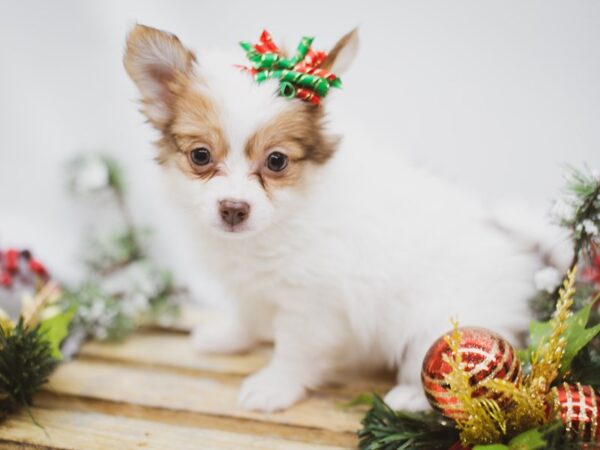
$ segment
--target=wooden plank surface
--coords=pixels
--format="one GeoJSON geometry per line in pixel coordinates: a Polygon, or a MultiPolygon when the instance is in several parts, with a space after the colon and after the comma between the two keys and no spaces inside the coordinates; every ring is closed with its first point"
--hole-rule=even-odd
{"type": "MultiPolygon", "coordinates": [[[[244,376],[254,373],[266,364],[271,354],[271,349],[267,346],[262,346],[250,353],[238,355],[218,355],[200,354],[193,349],[188,335],[182,334],[167,334],[155,331],[148,331],[132,336],[124,342],[116,344],[99,342],[90,342],[83,347],[80,353],[81,358],[111,362],[116,362],[124,364],[159,368],[192,374],[197,373],[203,373],[244,376]]],[[[337,384],[324,386],[319,391],[348,399],[365,392],[375,392],[384,393],[392,386],[393,374],[355,374],[341,373],[337,384]]]]}
{"type": "Polygon", "coordinates": [[[155,408],[162,408],[189,411],[204,414],[223,416],[312,428],[322,428],[339,432],[355,432],[359,423],[359,416],[354,412],[340,406],[341,400],[314,395],[286,411],[269,414],[251,412],[240,409],[236,402],[239,385],[236,381],[217,377],[186,375],[163,371],[121,366],[100,362],[80,360],[64,364],[54,372],[47,389],[54,393],[126,403],[155,408]]]}
{"type": "Polygon", "coordinates": [[[83,347],[80,354],[84,356],[121,362],[142,364],[183,369],[189,369],[236,375],[246,375],[254,372],[264,366],[268,360],[271,352],[268,347],[262,347],[251,353],[239,355],[201,355],[193,349],[188,336],[181,334],[169,334],[157,332],[144,332],[130,337],[125,342],[116,344],[97,342],[90,342],[83,347]]]}
{"type": "Polygon", "coordinates": [[[344,447],[302,443],[274,437],[243,434],[239,433],[158,423],[149,421],[95,413],[84,413],[60,410],[33,409],[32,413],[43,428],[33,426],[30,417],[24,412],[12,417],[2,424],[0,432],[0,446],[13,446],[20,448],[29,446],[33,448],[102,450],[107,449],[123,450],[140,448],[162,450],[168,449],[263,450],[340,450],[344,447]]]}
{"type": "MultiPolygon", "coordinates": [[[[36,426],[26,414],[22,413],[0,424],[0,448],[95,449],[159,448],[214,449],[327,449],[356,448],[356,434],[364,409],[343,407],[343,403],[360,393],[375,391],[384,392],[391,384],[389,378],[358,376],[320,389],[287,411],[269,414],[244,411],[237,406],[237,393],[243,378],[264,366],[271,354],[271,349],[265,346],[245,355],[204,355],[196,353],[185,330],[191,327],[192,321],[178,323],[175,330],[147,329],[118,344],[90,342],[84,346],[78,358],[59,367],[36,399],[35,418],[44,426],[46,433],[36,426]]],[[[205,314],[195,312],[186,316],[195,322],[206,320],[205,314]]]]}

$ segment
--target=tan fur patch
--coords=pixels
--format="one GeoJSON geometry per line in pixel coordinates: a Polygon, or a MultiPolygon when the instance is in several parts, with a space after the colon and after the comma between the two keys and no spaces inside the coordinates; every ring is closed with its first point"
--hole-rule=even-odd
{"type": "Polygon", "coordinates": [[[187,153],[201,144],[208,145],[215,160],[222,161],[226,157],[228,150],[228,143],[222,131],[222,124],[220,123],[218,111],[214,105],[207,97],[193,90],[188,90],[179,97],[175,109],[175,118],[170,127],[170,131],[176,138],[180,149],[187,153]]]}
{"type": "Polygon", "coordinates": [[[158,141],[159,155],[157,159],[159,163],[163,163],[170,158],[174,157],[179,168],[190,178],[209,178],[215,174],[217,165],[225,159],[229,150],[229,145],[222,131],[216,107],[207,97],[189,88],[178,97],[174,107],[174,117],[167,129],[163,131],[163,138],[158,141]],[[190,163],[190,151],[200,147],[206,147],[211,151],[212,163],[204,167],[199,168],[190,163]]]}
{"type": "Polygon", "coordinates": [[[186,86],[196,57],[191,51],[184,47],[175,35],[157,29],[137,24],[128,35],[126,49],[123,61],[126,71],[138,87],[142,95],[142,110],[152,125],[162,131],[169,123],[173,115],[173,108],[175,100],[186,86]]]}
{"type": "Polygon", "coordinates": [[[299,182],[305,163],[324,164],[333,154],[338,142],[338,138],[326,135],[323,124],[324,114],[322,108],[296,101],[291,101],[289,107],[253,134],[247,142],[245,150],[247,156],[258,168],[257,173],[264,187],[292,185],[299,182]],[[288,167],[281,172],[273,172],[266,169],[265,164],[268,154],[274,150],[283,153],[289,157],[288,167]]]}
{"type": "Polygon", "coordinates": [[[358,32],[357,27],[343,36],[336,44],[332,50],[328,52],[327,56],[321,67],[326,70],[332,70],[337,60],[340,55],[349,44],[355,39],[357,43],[358,36],[358,32]]]}

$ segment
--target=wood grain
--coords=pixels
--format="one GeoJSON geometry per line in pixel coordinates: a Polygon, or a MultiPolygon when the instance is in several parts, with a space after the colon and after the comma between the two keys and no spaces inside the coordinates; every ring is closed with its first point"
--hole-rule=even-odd
{"type": "Polygon", "coordinates": [[[123,450],[140,448],[162,450],[170,449],[259,450],[340,450],[345,447],[301,443],[269,436],[250,435],[239,433],[165,424],[149,421],[95,413],[85,413],[60,410],[53,410],[34,408],[32,413],[43,429],[33,424],[31,418],[24,412],[8,419],[0,428],[0,446],[20,448],[29,446],[33,448],[102,450],[111,449],[123,450]]]}
{"type": "MultiPolygon", "coordinates": [[[[187,334],[167,334],[156,331],[149,331],[135,335],[120,343],[91,342],[83,346],[80,355],[83,358],[143,367],[157,368],[194,375],[202,374],[244,376],[254,373],[266,364],[272,352],[269,346],[261,346],[250,353],[238,355],[215,355],[201,354],[194,350],[187,334]]],[[[352,398],[359,394],[372,392],[385,393],[393,384],[393,374],[387,373],[365,374],[341,373],[337,383],[324,386],[316,391],[346,399],[352,398]]]]}
{"type": "Polygon", "coordinates": [[[226,431],[234,431],[238,433],[265,436],[271,436],[296,442],[303,442],[316,444],[349,447],[354,447],[356,443],[356,433],[342,433],[322,429],[291,426],[271,422],[216,415],[203,414],[190,411],[141,406],[135,404],[115,402],[108,400],[67,396],[59,394],[54,394],[46,391],[38,394],[36,398],[36,406],[48,409],[59,409],[77,412],[75,411],[98,413],[145,420],[168,424],[226,431]]]}
{"type": "Polygon", "coordinates": [[[217,373],[239,375],[247,375],[258,370],[266,364],[271,353],[270,347],[262,347],[250,353],[238,355],[201,355],[192,348],[188,335],[170,334],[149,331],[132,336],[122,343],[113,343],[91,342],[83,346],[80,354],[85,357],[132,363],[143,364],[151,366],[181,369],[189,369],[217,373]]]}
{"type": "Polygon", "coordinates": [[[193,326],[213,319],[214,315],[194,309],[184,312],[181,320],[166,328],[148,328],[117,344],[91,342],[85,345],[77,359],[61,365],[51,377],[50,381],[36,397],[35,417],[46,429],[48,436],[23,412],[0,424],[0,448],[72,449],[83,450],[144,448],[155,449],[253,449],[329,450],[356,448],[356,434],[364,409],[343,407],[342,403],[361,393],[376,391],[382,393],[391,385],[390,377],[357,375],[341,377],[339,383],[323,387],[287,411],[269,414],[244,411],[237,406],[236,397],[243,377],[255,372],[265,365],[272,352],[270,347],[264,346],[244,355],[204,355],[194,352],[188,333],[193,326]]]}
{"type": "Polygon", "coordinates": [[[323,396],[314,395],[286,411],[270,414],[266,414],[244,411],[237,406],[236,399],[239,385],[234,382],[202,376],[192,376],[156,370],[147,370],[98,362],[81,360],[64,364],[58,368],[51,378],[48,388],[51,392],[67,395],[106,400],[123,403],[128,403],[150,407],[189,411],[205,414],[217,415],[312,428],[322,428],[339,432],[354,432],[359,426],[360,415],[340,406],[336,401],[323,396]]]}

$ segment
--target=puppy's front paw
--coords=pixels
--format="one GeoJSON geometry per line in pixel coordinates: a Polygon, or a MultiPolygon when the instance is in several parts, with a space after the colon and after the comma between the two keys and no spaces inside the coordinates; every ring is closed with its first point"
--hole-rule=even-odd
{"type": "Polygon", "coordinates": [[[191,338],[194,348],[199,351],[205,353],[240,353],[248,350],[254,345],[254,341],[240,328],[228,321],[219,321],[200,325],[193,330],[191,338]]]}
{"type": "Polygon", "coordinates": [[[306,390],[301,384],[285,375],[282,374],[271,368],[267,367],[259,372],[245,379],[242,384],[238,399],[238,403],[245,409],[266,412],[271,412],[286,409],[305,396],[306,390]]]}
{"type": "Polygon", "coordinates": [[[384,400],[392,409],[396,410],[417,411],[431,409],[421,387],[410,385],[398,385],[388,392],[384,399],[384,400]]]}

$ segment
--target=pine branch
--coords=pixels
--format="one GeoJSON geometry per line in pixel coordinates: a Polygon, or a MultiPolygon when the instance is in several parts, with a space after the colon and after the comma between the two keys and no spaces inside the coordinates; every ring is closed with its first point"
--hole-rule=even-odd
{"type": "Polygon", "coordinates": [[[600,445],[593,443],[584,443],[576,439],[571,438],[565,431],[564,425],[560,421],[556,421],[538,429],[541,437],[545,442],[544,450],[596,450],[600,449],[600,445]]]}
{"type": "MultiPolygon", "coordinates": [[[[561,224],[570,229],[573,237],[573,255],[569,267],[569,271],[573,269],[578,263],[582,251],[589,251],[593,246],[593,242],[599,240],[598,231],[600,227],[600,179],[593,175],[572,168],[571,178],[567,181],[567,190],[572,198],[570,202],[573,208],[573,212],[571,217],[565,217],[561,218],[561,224]],[[596,233],[594,234],[589,230],[589,226],[595,227],[596,233]],[[586,228],[585,224],[590,224],[586,228]]],[[[558,298],[559,286],[552,295],[556,299],[558,298]]]]}
{"type": "Polygon", "coordinates": [[[373,395],[372,406],[362,421],[363,428],[358,432],[360,450],[394,450],[407,449],[446,450],[458,441],[458,432],[452,421],[434,412],[411,413],[405,412],[394,412],[379,396],[373,395]]]}
{"type": "MultiPolygon", "coordinates": [[[[580,261],[583,254],[588,260],[600,243],[600,178],[592,173],[570,168],[570,172],[567,178],[565,193],[554,205],[552,214],[556,222],[570,232],[573,244],[573,255],[569,265],[569,270],[573,269],[580,261]]],[[[548,320],[556,305],[559,295],[560,284],[550,293],[540,291],[536,296],[531,299],[531,306],[538,320],[548,320]]],[[[589,283],[578,282],[574,311],[576,311],[589,302],[589,295],[595,291],[589,283]]]]}
{"type": "Polygon", "coordinates": [[[52,352],[49,344],[44,338],[40,330],[39,326],[31,329],[25,328],[21,320],[14,329],[8,331],[0,327],[0,413],[6,413],[21,406],[31,405],[33,396],[37,389],[46,382],[49,375],[57,364],[57,360],[52,357],[52,352]]]}

